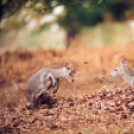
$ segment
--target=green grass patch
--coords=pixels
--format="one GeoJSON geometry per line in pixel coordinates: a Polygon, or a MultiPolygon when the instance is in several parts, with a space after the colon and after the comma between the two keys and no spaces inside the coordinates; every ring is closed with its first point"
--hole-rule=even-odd
{"type": "Polygon", "coordinates": [[[120,130],[129,129],[133,127],[112,127],[112,129],[120,130]]]}
{"type": "Polygon", "coordinates": [[[88,109],[85,109],[84,112],[86,112],[88,115],[89,113],[88,109]]]}
{"type": "Polygon", "coordinates": [[[88,129],[84,129],[80,132],[82,132],[82,134],[86,134],[93,131],[91,128],[86,128],[88,129]]]}

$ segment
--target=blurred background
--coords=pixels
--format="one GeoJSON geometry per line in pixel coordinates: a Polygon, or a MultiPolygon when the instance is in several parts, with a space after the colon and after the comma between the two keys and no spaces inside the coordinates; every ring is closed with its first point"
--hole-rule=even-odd
{"type": "Polygon", "coordinates": [[[123,45],[131,43],[134,41],[134,1],[132,0],[80,0],[20,0],[0,0],[0,17],[1,21],[0,26],[1,30],[0,35],[0,48],[5,48],[12,49],[20,47],[23,47],[31,49],[35,48],[40,47],[48,49],[65,49],[71,46],[75,47],[80,45],[91,46],[112,45],[114,44],[119,45],[123,45]]]}

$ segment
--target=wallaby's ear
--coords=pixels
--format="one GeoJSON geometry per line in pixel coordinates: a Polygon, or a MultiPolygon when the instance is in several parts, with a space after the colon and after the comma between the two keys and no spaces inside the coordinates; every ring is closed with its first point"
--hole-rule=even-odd
{"type": "Polygon", "coordinates": [[[128,60],[127,59],[124,63],[124,64],[128,64],[128,60]]]}
{"type": "Polygon", "coordinates": [[[65,63],[64,67],[67,69],[69,69],[69,64],[67,63],[65,63]]]}
{"type": "Polygon", "coordinates": [[[71,65],[73,64],[69,65],[69,68],[72,68],[73,65],[71,65]]]}
{"type": "Polygon", "coordinates": [[[122,60],[120,63],[120,65],[124,64],[122,60]]]}
{"type": "Polygon", "coordinates": [[[126,70],[128,69],[127,65],[128,67],[128,61],[127,59],[124,63],[124,66],[126,70]]]}
{"type": "Polygon", "coordinates": [[[125,68],[126,71],[128,69],[127,65],[128,67],[128,60],[124,61],[126,62],[121,62],[120,65],[125,68]]]}
{"type": "Polygon", "coordinates": [[[121,61],[120,64],[120,65],[123,64],[128,64],[128,60],[124,61],[126,62],[121,61]]]}

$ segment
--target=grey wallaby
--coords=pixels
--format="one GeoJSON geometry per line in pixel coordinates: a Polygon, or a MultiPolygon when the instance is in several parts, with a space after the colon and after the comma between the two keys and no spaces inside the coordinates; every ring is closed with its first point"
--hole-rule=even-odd
{"type": "Polygon", "coordinates": [[[59,82],[59,78],[65,78],[69,80],[70,82],[74,82],[73,76],[73,72],[70,68],[73,66],[71,64],[70,66],[67,62],[64,67],[60,68],[43,68],[33,74],[29,79],[27,85],[26,92],[26,96],[27,100],[30,104],[32,109],[37,109],[38,107],[38,105],[36,101],[37,100],[39,96],[43,94],[43,92],[49,93],[49,89],[56,86],[56,88],[53,93],[55,94],[58,89],[59,82]]]}
{"type": "Polygon", "coordinates": [[[119,77],[123,79],[130,85],[133,87],[134,87],[134,71],[132,71],[132,70],[128,68],[128,60],[124,61],[126,62],[122,62],[121,60],[120,65],[121,66],[116,67],[116,69],[108,76],[113,77],[119,77]]]}

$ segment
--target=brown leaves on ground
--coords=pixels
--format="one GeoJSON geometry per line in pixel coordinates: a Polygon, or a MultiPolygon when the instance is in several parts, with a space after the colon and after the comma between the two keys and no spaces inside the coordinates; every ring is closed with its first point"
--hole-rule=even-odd
{"type": "Polygon", "coordinates": [[[67,132],[70,130],[73,132],[80,134],[81,133],[110,133],[115,130],[119,132],[134,132],[132,128],[134,124],[133,119],[134,121],[134,89],[128,89],[124,90],[118,89],[113,90],[115,91],[102,90],[104,91],[98,91],[93,94],[83,96],[82,98],[76,97],[77,98],[71,97],[49,96],[45,96],[45,98],[41,98],[42,105],[41,105],[40,109],[36,110],[30,110],[22,108],[17,108],[4,110],[0,112],[1,126],[1,133],[31,133],[37,131],[41,133],[45,131],[47,132],[58,133],[58,131],[67,132]],[[46,103],[52,107],[45,107],[46,103]]]}

